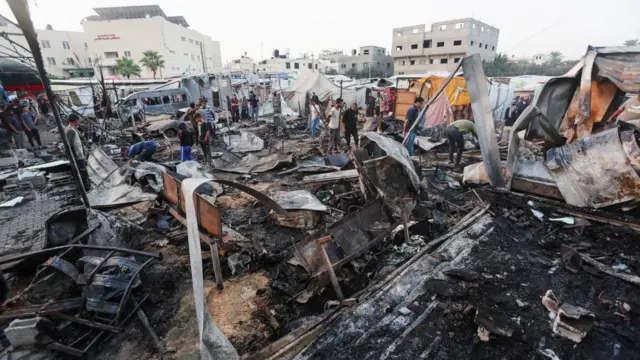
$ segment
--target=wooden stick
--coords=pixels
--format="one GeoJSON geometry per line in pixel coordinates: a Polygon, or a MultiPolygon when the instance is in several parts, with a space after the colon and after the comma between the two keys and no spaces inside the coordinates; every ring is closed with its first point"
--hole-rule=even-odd
{"type": "Polygon", "coordinates": [[[344,297],[336,275],[326,250],[326,243],[332,240],[332,236],[327,236],[320,239],[317,242],[330,278],[333,287],[337,297],[341,304],[344,302],[344,297]]]}

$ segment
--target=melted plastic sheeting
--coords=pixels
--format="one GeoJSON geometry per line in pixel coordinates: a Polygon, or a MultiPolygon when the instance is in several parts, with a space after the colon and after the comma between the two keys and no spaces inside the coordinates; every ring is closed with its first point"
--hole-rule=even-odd
{"type": "Polygon", "coordinates": [[[264,140],[257,136],[251,133],[247,132],[241,132],[240,135],[234,135],[224,136],[223,140],[228,147],[228,150],[232,152],[253,152],[262,150],[264,147],[264,140]]]}
{"type": "Polygon", "coordinates": [[[325,212],[329,209],[323,204],[312,194],[306,190],[296,190],[294,191],[279,191],[271,194],[271,198],[286,210],[308,210],[325,212]]]}
{"type": "Polygon", "coordinates": [[[640,178],[629,162],[621,143],[617,127],[577,141],[571,144],[550,149],[547,153],[546,165],[558,188],[567,203],[574,206],[599,208],[625,202],[640,197],[640,178]]]}
{"type": "Polygon", "coordinates": [[[407,150],[403,145],[392,139],[373,132],[368,132],[363,135],[377,144],[380,148],[386,152],[386,154],[397,161],[402,164],[413,186],[417,191],[420,187],[420,180],[416,172],[411,159],[407,150]]]}
{"type": "Polygon", "coordinates": [[[217,170],[225,172],[246,174],[251,173],[257,173],[266,172],[274,169],[280,165],[293,162],[292,155],[277,154],[273,154],[263,157],[259,157],[250,153],[234,165],[215,169],[217,170]]]}
{"type": "Polygon", "coordinates": [[[193,199],[193,193],[197,187],[210,180],[206,179],[184,179],[182,183],[183,198],[185,199],[190,265],[191,269],[193,289],[199,334],[199,344],[201,355],[201,359],[205,360],[224,359],[235,360],[240,358],[232,345],[213,321],[209,312],[204,295],[203,272],[199,231],[197,217],[193,199]]]}

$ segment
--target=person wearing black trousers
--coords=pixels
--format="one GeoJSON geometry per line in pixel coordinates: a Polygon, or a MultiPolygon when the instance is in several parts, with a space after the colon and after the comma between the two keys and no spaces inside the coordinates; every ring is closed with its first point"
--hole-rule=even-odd
{"type": "Polygon", "coordinates": [[[357,104],[353,103],[349,109],[347,109],[343,115],[343,119],[345,135],[346,142],[348,147],[350,147],[351,141],[351,137],[353,137],[355,147],[354,150],[358,150],[359,140],[357,128],[358,111],[357,104]]]}

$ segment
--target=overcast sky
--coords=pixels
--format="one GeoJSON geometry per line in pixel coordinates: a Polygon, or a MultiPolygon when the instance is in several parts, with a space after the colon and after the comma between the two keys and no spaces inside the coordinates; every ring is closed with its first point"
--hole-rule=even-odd
{"type": "MultiPolygon", "coordinates": [[[[183,15],[192,28],[220,41],[223,63],[237,58],[244,52],[258,60],[269,57],[273,49],[289,49],[293,56],[302,53],[317,53],[323,49],[347,50],[366,45],[378,45],[390,48],[393,28],[424,23],[428,26],[433,22],[466,17],[474,17],[500,29],[500,36],[497,51],[518,57],[560,50],[568,58],[577,58],[584,54],[587,45],[621,45],[626,39],[640,39],[640,0],[532,0],[528,1],[506,0],[460,0],[452,1],[438,0],[399,2],[390,1],[332,0],[309,1],[289,0],[29,0],[33,21],[38,29],[50,24],[57,30],[82,30],[80,22],[83,17],[94,14],[92,7],[159,4],[168,16],[183,15]]],[[[5,0],[0,0],[0,13],[14,20],[5,0]]]]}

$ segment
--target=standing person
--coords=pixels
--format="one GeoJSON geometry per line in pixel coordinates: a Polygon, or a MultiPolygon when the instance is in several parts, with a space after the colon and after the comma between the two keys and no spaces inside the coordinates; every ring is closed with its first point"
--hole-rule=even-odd
{"type": "Polygon", "coordinates": [[[344,112],[343,119],[344,128],[345,134],[345,138],[347,143],[347,147],[350,147],[351,137],[353,137],[354,143],[354,150],[358,150],[359,140],[357,128],[357,122],[359,114],[357,104],[353,103],[351,107],[344,112]]]}
{"type": "Polygon", "coordinates": [[[209,142],[209,139],[211,135],[211,132],[209,128],[203,118],[200,114],[196,114],[196,119],[199,123],[198,132],[198,141],[201,148],[203,152],[204,159],[207,164],[211,163],[211,154],[209,142]]]}
{"type": "Polygon", "coordinates": [[[249,103],[251,107],[251,112],[252,118],[255,122],[256,121],[258,120],[259,110],[259,101],[257,97],[253,91],[251,91],[250,94],[249,103]]]}
{"type": "Polygon", "coordinates": [[[237,95],[234,94],[231,100],[232,122],[233,121],[237,121],[240,119],[239,110],[239,104],[238,100],[237,95]]]}
{"type": "Polygon", "coordinates": [[[193,140],[193,136],[184,122],[179,125],[178,137],[180,142],[181,152],[180,150],[181,161],[183,162],[189,160],[193,160],[192,153],[193,140]]]}
{"type": "Polygon", "coordinates": [[[276,115],[280,115],[281,113],[281,97],[280,92],[276,91],[273,94],[272,102],[273,104],[274,114],[276,115]]]}
{"type": "Polygon", "coordinates": [[[381,92],[378,92],[375,101],[375,110],[374,108],[376,120],[378,127],[378,132],[382,132],[382,124],[381,126],[382,121],[382,117],[381,108],[383,100],[381,92]]]}
{"type": "Polygon", "coordinates": [[[77,129],[80,124],[80,119],[78,115],[73,113],[68,116],[68,124],[64,130],[64,134],[69,142],[71,151],[76,160],[76,162],[80,175],[80,179],[82,182],[86,191],[90,191],[91,185],[89,178],[84,151],[80,135],[77,129]]]}
{"type": "Polygon", "coordinates": [[[39,148],[42,147],[39,132],[36,126],[37,124],[37,119],[35,115],[30,112],[29,106],[23,106],[23,111],[21,115],[21,124],[28,138],[28,140],[32,148],[35,149],[34,138],[37,143],[39,148]]]}
{"type": "Polygon", "coordinates": [[[338,98],[334,106],[328,111],[326,118],[327,118],[330,135],[328,149],[328,154],[334,154],[338,148],[340,141],[340,118],[343,101],[341,98],[338,98]]]}
{"type": "Polygon", "coordinates": [[[316,137],[319,134],[320,130],[320,125],[321,121],[320,116],[320,109],[318,105],[315,100],[312,99],[311,102],[311,110],[310,108],[312,121],[311,128],[311,133],[312,137],[316,137]]]}
{"type": "Polygon", "coordinates": [[[11,107],[7,106],[4,110],[2,114],[2,119],[3,125],[6,129],[8,133],[9,139],[10,147],[15,146],[11,143],[15,143],[16,148],[19,148],[18,144],[20,141],[19,134],[18,125],[13,116],[13,111],[11,107]]]}
{"type": "Polygon", "coordinates": [[[7,116],[7,120],[9,123],[10,134],[14,141],[16,149],[24,149],[24,130],[21,124],[21,122],[18,118],[19,114],[17,114],[16,107],[11,106],[6,109],[7,116]]]}
{"type": "Polygon", "coordinates": [[[241,103],[241,119],[244,120],[248,119],[249,117],[249,112],[248,114],[249,106],[249,105],[246,97],[243,97],[241,103]]]}
{"type": "Polygon", "coordinates": [[[0,121],[1,119],[0,126],[0,150],[10,150],[12,146],[11,142],[11,138],[9,130],[9,125],[3,109],[0,106],[0,121]]]}
{"type": "Polygon", "coordinates": [[[421,110],[424,105],[424,99],[421,97],[417,97],[414,101],[413,105],[408,108],[406,115],[406,120],[404,125],[403,134],[405,138],[409,135],[406,145],[408,151],[410,155],[414,155],[414,148],[413,148],[415,137],[415,132],[408,133],[413,125],[418,119],[421,110]]]}
{"type": "Polygon", "coordinates": [[[477,137],[476,128],[475,124],[471,121],[467,120],[457,120],[450,125],[446,130],[446,134],[449,145],[449,157],[450,163],[455,165],[455,167],[459,165],[464,148],[465,141],[464,140],[464,133],[471,133],[475,137],[477,137]],[[457,152],[455,163],[453,156],[454,148],[457,152]]]}

